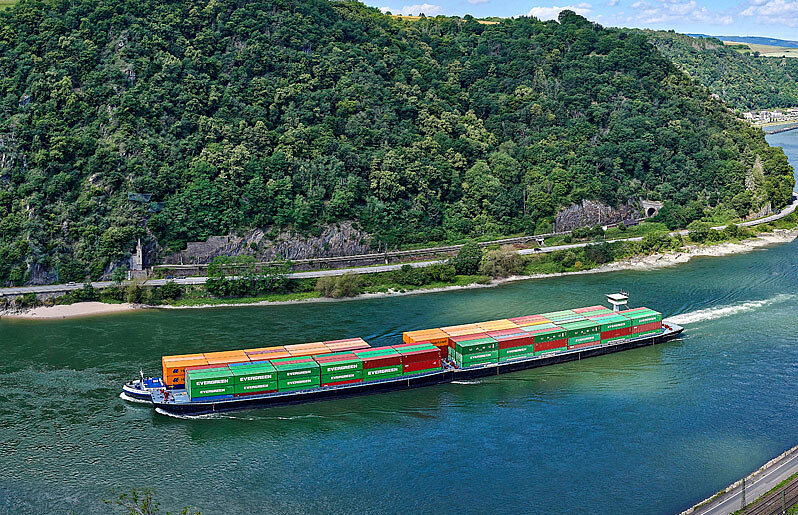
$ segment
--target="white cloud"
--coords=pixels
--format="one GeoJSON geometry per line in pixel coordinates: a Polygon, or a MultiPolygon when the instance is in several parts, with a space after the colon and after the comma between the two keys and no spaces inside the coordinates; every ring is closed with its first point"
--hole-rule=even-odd
{"type": "Polygon", "coordinates": [[[475,5],[479,4],[483,4],[491,2],[491,0],[467,0],[469,4],[473,4],[475,5]]]}
{"type": "Polygon", "coordinates": [[[749,7],[740,12],[740,15],[746,17],[756,17],[760,23],[775,24],[781,24],[793,27],[798,27],[798,1],[774,0],[754,0],[749,3],[749,7]]]}
{"type": "Polygon", "coordinates": [[[423,14],[427,16],[435,16],[442,13],[443,9],[441,6],[432,4],[425,3],[421,4],[406,5],[400,9],[396,9],[388,7],[381,7],[380,9],[383,13],[391,11],[394,14],[399,14],[407,16],[423,14]]]}
{"type": "MultiPolygon", "coordinates": [[[[720,12],[714,12],[699,4],[694,0],[660,0],[654,3],[644,0],[639,0],[630,6],[637,11],[626,18],[628,23],[646,24],[679,23],[699,22],[716,25],[730,25],[735,21],[731,15],[720,12]]],[[[774,1],[784,1],[782,0],[770,0],[774,1]]]]}
{"type": "Polygon", "coordinates": [[[544,6],[538,6],[534,7],[529,11],[528,16],[533,16],[541,20],[551,20],[556,19],[561,11],[566,10],[570,10],[582,16],[586,16],[592,12],[592,5],[584,2],[575,5],[571,5],[559,7],[560,6],[552,6],[548,7],[544,6]]]}
{"type": "Polygon", "coordinates": [[[620,0],[610,0],[605,4],[609,7],[614,7],[618,5],[619,1],[620,0]]]}

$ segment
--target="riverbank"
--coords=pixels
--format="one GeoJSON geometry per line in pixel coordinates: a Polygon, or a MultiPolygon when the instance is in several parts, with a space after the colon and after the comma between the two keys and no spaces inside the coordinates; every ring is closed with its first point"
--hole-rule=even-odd
{"type": "Polygon", "coordinates": [[[384,292],[372,293],[362,293],[353,297],[334,299],[320,296],[300,295],[284,295],[285,300],[264,300],[248,302],[244,299],[237,299],[226,302],[220,299],[212,299],[208,304],[180,305],[162,305],[154,306],[126,304],[108,304],[100,302],[81,302],[73,304],[48,307],[39,307],[26,310],[0,312],[0,316],[11,318],[44,320],[76,317],[123,312],[141,308],[164,309],[200,309],[217,307],[272,306],[292,304],[330,302],[446,292],[466,289],[489,288],[511,282],[631,270],[640,271],[653,270],[685,263],[696,257],[718,257],[748,252],[768,246],[793,242],[798,236],[798,228],[787,230],[777,230],[738,242],[699,245],[695,244],[685,246],[676,251],[637,256],[605,264],[589,269],[556,273],[545,273],[525,275],[517,275],[488,282],[428,287],[420,287],[413,289],[390,289],[384,292]]]}
{"type": "Polygon", "coordinates": [[[132,311],[140,307],[126,303],[114,304],[99,302],[81,302],[67,305],[42,306],[29,309],[17,310],[8,310],[0,312],[0,317],[17,319],[44,320],[62,319],[118,313],[132,311]]]}

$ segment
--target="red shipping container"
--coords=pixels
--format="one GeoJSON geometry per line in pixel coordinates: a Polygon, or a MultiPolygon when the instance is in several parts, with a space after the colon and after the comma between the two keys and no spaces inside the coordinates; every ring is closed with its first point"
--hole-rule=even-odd
{"type": "Polygon", "coordinates": [[[344,354],[337,354],[334,356],[326,354],[314,356],[315,361],[320,363],[325,362],[335,362],[350,359],[361,359],[353,353],[348,353],[344,354]]]}
{"type": "Polygon", "coordinates": [[[526,345],[533,345],[533,337],[528,334],[529,333],[525,333],[521,335],[515,335],[496,338],[499,343],[499,349],[504,349],[523,346],[526,345]]]}
{"type": "Polygon", "coordinates": [[[360,358],[363,362],[363,368],[368,369],[384,367],[398,365],[402,365],[402,357],[400,353],[396,355],[363,357],[362,355],[360,358]]]}
{"type": "Polygon", "coordinates": [[[435,350],[426,350],[414,352],[406,353],[402,353],[402,359],[403,363],[414,363],[424,361],[439,360],[441,356],[440,350],[436,348],[435,350]]]}
{"type": "Polygon", "coordinates": [[[436,368],[441,368],[441,359],[434,359],[436,360],[417,361],[419,362],[405,363],[403,366],[403,373],[410,373],[418,371],[436,368]]]}
{"type": "Polygon", "coordinates": [[[335,386],[351,384],[360,383],[364,380],[361,379],[357,379],[353,380],[343,381],[329,383],[325,383],[321,384],[322,387],[331,386],[335,386]]]}
{"type": "Polygon", "coordinates": [[[492,331],[487,332],[486,334],[491,337],[495,339],[502,336],[516,335],[521,334],[526,334],[526,331],[519,328],[510,328],[512,329],[507,329],[492,331]]]}
{"type": "Polygon", "coordinates": [[[590,342],[576,345],[572,346],[569,346],[569,349],[577,349],[595,346],[600,345],[600,341],[596,341],[594,342],[590,342]]]}
{"type": "Polygon", "coordinates": [[[634,327],[634,333],[638,333],[656,330],[661,329],[663,323],[659,322],[650,322],[652,323],[645,324],[638,326],[634,327]]]}
{"type": "Polygon", "coordinates": [[[473,334],[465,335],[449,337],[448,342],[449,347],[455,348],[455,343],[460,342],[469,341],[477,339],[487,338],[489,337],[487,333],[477,333],[473,334]]]}
{"type": "Polygon", "coordinates": [[[606,309],[604,306],[596,305],[597,306],[593,306],[581,308],[577,308],[572,310],[573,312],[583,314],[581,313],[586,313],[599,310],[606,309]]]}
{"type": "Polygon", "coordinates": [[[632,327],[623,328],[607,331],[601,333],[601,339],[617,338],[618,337],[627,336],[631,333],[632,327]]]}
{"type": "Polygon", "coordinates": [[[534,351],[536,352],[554,349],[563,347],[567,347],[568,339],[562,339],[560,340],[555,340],[547,342],[539,343],[534,343],[534,351]]]}

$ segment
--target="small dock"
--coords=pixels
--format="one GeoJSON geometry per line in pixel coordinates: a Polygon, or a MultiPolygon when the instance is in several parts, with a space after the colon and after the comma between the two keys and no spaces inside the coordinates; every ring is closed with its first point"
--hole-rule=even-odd
{"type": "Polygon", "coordinates": [[[793,130],[798,129],[798,124],[796,124],[786,127],[782,127],[772,131],[764,131],[767,135],[777,134],[790,131],[793,130]]]}

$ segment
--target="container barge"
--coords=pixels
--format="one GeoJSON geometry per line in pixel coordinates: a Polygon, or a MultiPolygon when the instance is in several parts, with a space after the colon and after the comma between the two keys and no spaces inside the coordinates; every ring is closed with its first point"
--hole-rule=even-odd
{"type": "Polygon", "coordinates": [[[684,328],[669,322],[663,323],[661,313],[647,308],[623,309],[629,300],[626,294],[607,295],[612,308],[594,306],[471,324],[405,332],[401,346],[373,347],[360,338],[243,350],[162,357],[163,377],[146,378],[140,371],[140,379],[125,383],[122,398],[152,403],[161,414],[188,416],[283,405],[406,389],[472,379],[583,359],[664,342],[677,338],[684,328]]]}

